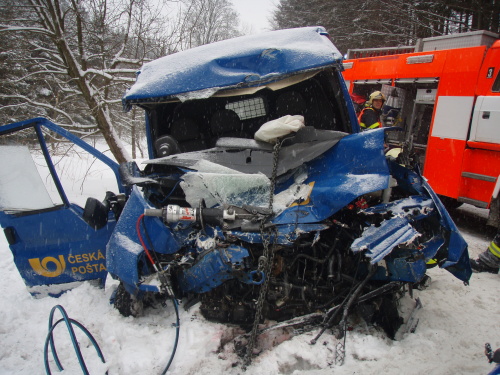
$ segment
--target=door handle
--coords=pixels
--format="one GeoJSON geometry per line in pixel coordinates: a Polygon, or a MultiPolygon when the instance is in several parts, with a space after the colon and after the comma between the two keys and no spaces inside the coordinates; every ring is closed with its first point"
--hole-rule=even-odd
{"type": "Polygon", "coordinates": [[[490,111],[485,111],[483,112],[482,113],[482,118],[485,119],[489,119],[490,117],[490,111]]]}

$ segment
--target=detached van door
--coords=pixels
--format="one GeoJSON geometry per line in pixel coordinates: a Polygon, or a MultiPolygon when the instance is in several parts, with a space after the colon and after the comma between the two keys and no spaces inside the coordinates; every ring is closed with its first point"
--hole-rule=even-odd
{"type": "Polygon", "coordinates": [[[119,180],[118,164],[85,142],[45,119],[39,118],[18,123],[0,126],[0,222],[13,255],[15,264],[29,291],[34,295],[57,295],[83,280],[106,280],[106,245],[116,223],[116,214],[109,208],[117,208],[124,201],[123,188],[119,180]],[[104,199],[108,190],[118,194],[107,194],[109,204],[101,204],[99,200],[90,198],[86,209],[82,208],[90,195],[104,199]],[[76,200],[78,204],[69,202],[68,196],[76,200]],[[94,178],[100,179],[98,184],[90,182],[94,178]],[[68,284],[63,286],[54,284],[68,284]]]}

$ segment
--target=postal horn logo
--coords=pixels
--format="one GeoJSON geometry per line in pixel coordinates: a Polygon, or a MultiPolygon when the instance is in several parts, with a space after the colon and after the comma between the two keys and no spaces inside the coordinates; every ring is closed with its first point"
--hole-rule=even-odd
{"type": "Polygon", "coordinates": [[[52,257],[44,257],[41,262],[39,258],[33,258],[28,260],[33,270],[38,274],[42,276],[49,277],[56,277],[62,274],[66,267],[66,263],[63,255],[59,255],[59,259],[52,257]]]}

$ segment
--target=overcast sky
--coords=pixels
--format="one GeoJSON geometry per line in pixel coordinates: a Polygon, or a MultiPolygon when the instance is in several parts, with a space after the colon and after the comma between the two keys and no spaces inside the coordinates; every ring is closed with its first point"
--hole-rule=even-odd
{"type": "Polygon", "coordinates": [[[272,12],[274,8],[274,4],[278,4],[279,0],[232,0],[235,10],[239,12],[240,16],[240,22],[245,30],[252,28],[252,33],[271,30],[268,20],[272,15],[272,12]]]}

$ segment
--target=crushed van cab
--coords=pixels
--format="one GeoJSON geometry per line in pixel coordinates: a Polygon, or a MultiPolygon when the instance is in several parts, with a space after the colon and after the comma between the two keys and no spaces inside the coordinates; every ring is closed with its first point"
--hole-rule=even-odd
{"type": "MultiPolygon", "coordinates": [[[[139,315],[145,305],[161,296],[201,302],[200,309],[207,320],[238,324],[249,329],[254,338],[260,321],[288,321],[295,325],[299,316],[303,325],[327,328],[342,324],[353,310],[361,313],[367,322],[379,325],[392,338],[401,324],[397,302],[402,293],[425,286],[430,261],[467,283],[471,275],[467,246],[444,207],[418,170],[405,164],[404,153],[397,160],[385,155],[385,128],[361,132],[342,75],[342,57],[322,27],[307,27],[240,37],[176,53],[145,64],[138,73],[137,80],[122,99],[125,110],[137,106],[145,111],[149,158],[141,168],[133,162],[121,165],[117,174],[121,191],[109,196],[106,204],[90,204],[76,213],[87,217],[88,238],[104,234],[107,273],[121,282],[113,302],[123,315],[139,315]]],[[[0,220],[8,232],[15,257],[23,254],[21,230],[16,221],[20,214],[11,207],[1,213],[0,220]]],[[[40,276],[36,282],[48,285],[54,280],[40,276]]]]}

